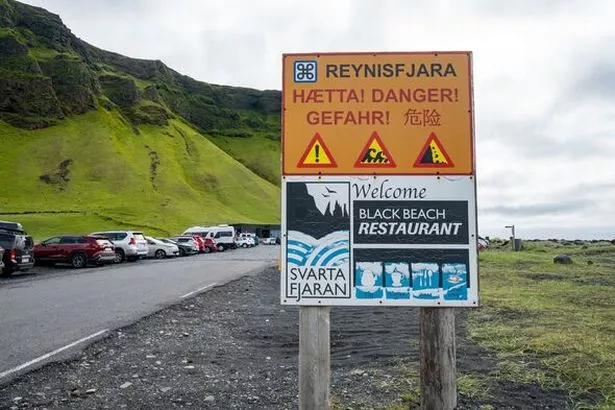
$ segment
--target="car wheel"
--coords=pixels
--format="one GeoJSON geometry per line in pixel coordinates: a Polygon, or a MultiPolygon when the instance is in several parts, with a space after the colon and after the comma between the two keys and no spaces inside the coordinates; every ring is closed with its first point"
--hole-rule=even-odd
{"type": "Polygon", "coordinates": [[[121,249],[116,249],[115,252],[115,257],[114,262],[117,263],[123,263],[125,260],[125,255],[123,250],[121,249]]]}
{"type": "Polygon", "coordinates": [[[243,248],[247,248],[249,246],[247,244],[243,244],[242,246],[243,248]]]}
{"type": "Polygon", "coordinates": [[[210,253],[211,251],[212,250],[208,247],[210,246],[206,246],[204,249],[204,253],[210,253]]]}
{"type": "Polygon", "coordinates": [[[182,257],[186,256],[186,253],[184,249],[183,248],[179,248],[179,256],[182,257]]]}
{"type": "Polygon", "coordinates": [[[72,255],[71,260],[71,266],[76,269],[83,268],[87,265],[87,260],[86,256],[82,253],[76,253],[72,255]]]}
{"type": "Polygon", "coordinates": [[[155,252],[155,258],[158,259],[164,259],[166,256],[166,252],[164,250],[160,249],[155,252]]]}
{"type": "Polygon", "coordinates": [[[217,245],[217,251],[220,252],[224,252],[225,250],[225,246],[221,244],[217,245]]]}

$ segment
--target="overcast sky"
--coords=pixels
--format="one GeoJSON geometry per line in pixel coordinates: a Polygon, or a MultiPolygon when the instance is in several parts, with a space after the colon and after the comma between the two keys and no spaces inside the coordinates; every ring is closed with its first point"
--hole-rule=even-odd
{"type": "Polygon", "coordinates": [[[294,1],[182,0],[26,0],[60,15],[75,35],[96,46],[133,57],[161,60],[172,68],[202,81],[264,89],[281,89],[281,53],[286,52],[362,51],[473,50],[479,197],[479,231],[484,235],[509,236],[503,225],[516,224],[518,235],[525,238],[615,238],[615,42],[615,0],[528,0],[506,1],[482,0],[389,1],[383,0],[340,1],[328,0],[294,1]]]}

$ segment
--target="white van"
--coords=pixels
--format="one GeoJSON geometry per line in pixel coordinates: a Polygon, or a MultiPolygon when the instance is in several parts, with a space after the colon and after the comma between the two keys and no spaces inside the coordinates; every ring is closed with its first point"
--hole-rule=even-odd
{"type": "Polygon", "coordinates": [[[237,247],[235,240],[236,231],[234,227],[227,225],[219,225],[215,226],[196,226],[188,228],[183,234],[186,235],[198,234],[204,237],[213,239],[216,242],[217,250],[221,252],[227,249],[236,249],[237,247]]]}

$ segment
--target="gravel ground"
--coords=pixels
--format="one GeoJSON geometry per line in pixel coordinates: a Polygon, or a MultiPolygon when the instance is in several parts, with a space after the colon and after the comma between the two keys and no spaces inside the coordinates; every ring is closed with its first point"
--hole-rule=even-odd
{"type": "MultiPolygon", "coordinates": [[[[279,305],[279,275],[272,269],[257,275],[247,276],[149,316],[130,326],[111,332],[110,336],[88,347],[73,360],[48,365],[0,387],[0,409],[163,409],[184,408],[209,409],[297,409],[298,308],[279,305]]],[[[380,409],[396,405],[413,406],[413,400],[402,402],[402,395],[417,390],[416,370],[418,366],[418,310],[405,308],[332,308],[331,319],[332,363],[332,396],[336,409],[380,409]]],[[[481,400],[460,394],[460,409],[486,408],[557,409],[567,408],[567,394],[562,391],[545,391],[535,385],[523,385],[493,380],[488,387],[491,398],[481,400]]],[[[462,310],[458,319],[458,371],[462,374],[485,376],[496,368],[494,359],[464,338],[464,319],[462,310]]]]}

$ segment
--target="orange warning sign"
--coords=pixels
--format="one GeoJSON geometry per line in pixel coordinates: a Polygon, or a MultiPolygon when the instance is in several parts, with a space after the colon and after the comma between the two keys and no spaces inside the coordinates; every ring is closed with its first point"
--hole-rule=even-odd
{"type": "Polygon", "coordinates": [[[282,175],[474,175],[474,149],[472,75],[472,52],[440,52],[371,52],[288,54],[283,55],[282,122],[282,175]],[[418,153],[423,153],[426,136],[436,133],[438,141],[426,158],[415,161],[418,153]],[[318,132],[324,138],[327,150],[321,142],[316,153],[313,136],[318,132]],[[366,150],[366,142],[375,131],[381,141],[371,142],[366,150]],[[357,162],[357,156],[363,154],[357,162]]]}
{"type": "Polygon", "coordinates": [[[329,168],[337,166],[335,160],[328,149],[318,131],[313,137],[297,164],[297,167],[301,168],[305,167],[309,168],[313,167],[322,168],[329,168]]]}
{"type": "Polygon", "coordinates": [[[370,138],[355,162],[355,167],[382,168],[392,168],[396,167],[395,161],[377,132],[373,132],[370,138]]]}
{"type": "Polygon", "coordinates": [[[423,148],[420,152],[414,163],[414,167],[439,168],[447,168],[454,167],[454,163],[451,159],[441,143],[435,133],[432,132],[429,137],[423,148]]]}

